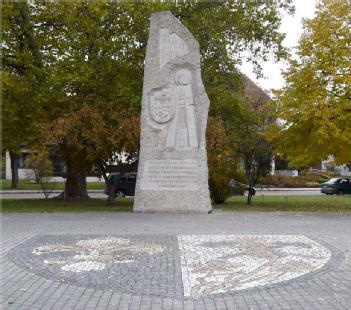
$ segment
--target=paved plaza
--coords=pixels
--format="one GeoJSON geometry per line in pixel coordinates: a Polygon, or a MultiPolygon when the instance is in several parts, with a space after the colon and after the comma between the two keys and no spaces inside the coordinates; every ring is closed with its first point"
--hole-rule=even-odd
{"type": "Polygon", "coordinates": [[[351,214],[338,214],[277,212],[273,213],[251,212],[217,212],[210,215],[182,214],[92,213],[22,214],[2,214],[2,304],[4,309],[241,309],[351,309],[351,214]]]}

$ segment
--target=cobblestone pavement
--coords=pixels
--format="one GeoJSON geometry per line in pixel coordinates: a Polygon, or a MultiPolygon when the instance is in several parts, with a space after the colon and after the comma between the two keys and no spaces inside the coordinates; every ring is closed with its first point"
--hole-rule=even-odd
{"type": "Polygon", "coordinates": [[[233,213],[218,212],[208,215],[105,213],[17,214],[2,214],[2,280],[1,298],[4,309],[187,309],[351,309],[351,215],[304,213],[233,213]]]}

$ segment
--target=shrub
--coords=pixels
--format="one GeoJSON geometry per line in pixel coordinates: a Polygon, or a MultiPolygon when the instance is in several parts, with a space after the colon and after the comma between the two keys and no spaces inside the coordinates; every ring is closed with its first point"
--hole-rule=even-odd
{"type": "Polygon", "coordinates": [[[209,174],[209,188],[211,197],[217,205],[224,203],[225,199],[231,195],[228,187],[228,183],[231,177],[232,167],[236,162],[228,161],[226,155],[228,147],[228,141],[223,122],[219,119],[213,117],[209,117],[208,122],[208,127],[206,135],[207,139],[208,162],[209,174]]]}
{"type": "Polygon", "coordinates": [[[311,173],[306,171],[295,177],[290,176],[274,175],[268,176],[259,180],[261,184],[268,186],[281,187],[291,188],[300,187],[319,187],[324,182],[328,180],[336,174],[324,173],[317,173],[315,172],[311,173]]]}
{"type": "Polygon", "coordinates": [[[228,187],[225,182],[225,179],[219,179],[209,178],[209,186],[211,198],[217,204],[223,204],[226,198],[230,196],[230,193],[228,187]]]}
{"type": "Polygon", "coordinates": [[[48,153],[44,150],[32,154],[26,161],[28,167],[33,170],[37,183],[39,183],[42,189],[44,195],[46,199],[48,198],[53,191],[55,187],[55,183],[52,182],[53,168],[52,162],[48,158],[48,153]]]}

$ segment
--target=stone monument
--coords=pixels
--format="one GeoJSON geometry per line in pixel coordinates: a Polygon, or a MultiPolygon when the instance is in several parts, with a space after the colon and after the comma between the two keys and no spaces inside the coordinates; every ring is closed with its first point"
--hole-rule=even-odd
{"type": "Polygon", "coordinates": [[[208,186],[208,173],[205,135],[209,105],[209,100],[205,92],[201,77],[199,44],[189,32],[169,11],[152,14],[150,30],[146,54],[143,91],[142,99],[140,155],[134,205],[134,212],[189,212],[208,213],[212,210],[208,186]]]}

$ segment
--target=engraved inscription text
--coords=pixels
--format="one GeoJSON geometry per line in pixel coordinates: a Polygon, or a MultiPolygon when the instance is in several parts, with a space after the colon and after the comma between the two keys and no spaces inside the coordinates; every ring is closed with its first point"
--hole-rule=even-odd
{"type": "Polygon", "coordinates": [[[199,169],[198,164],[198,160],[190,159],[178,160],[180,159],[159,159],[157,160],[149,160],[145,161],[145,169],[141,184],[141,189],[146,190],[191,190],[193,191],[198,190],[198,173],[199,169]]]}

